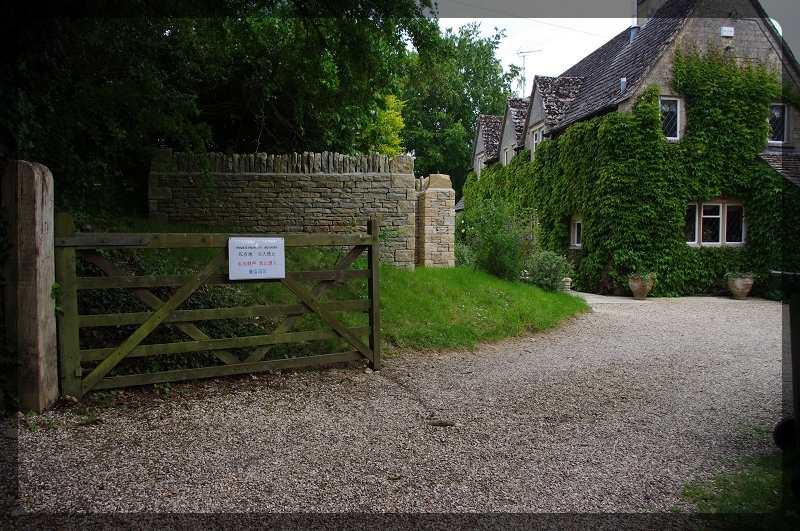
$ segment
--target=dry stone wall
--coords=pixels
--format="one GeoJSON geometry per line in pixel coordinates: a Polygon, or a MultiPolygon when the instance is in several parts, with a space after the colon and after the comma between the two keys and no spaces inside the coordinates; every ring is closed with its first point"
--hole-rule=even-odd
{"type": "Polygon", "coordinates": [[[149,210],[151,218],[173,223],[202,224],[243,232],[268,233],[312,233],[365,231],[367,221],[373,216],[379,218],[382,235],[381,257],[400,267],[412,269],[417,265],[454,265],[449,256],[452,245],[421,241],[418,234],[435,236],[431,240],[441,240],[443,231],[450,231],[450,237],[454,237],[454,190],[435,192],[447,196],[435,203],[440,215],[432,216],[435,204],[419,200],[422,185],[413,176],[413,158],[403,155],[391,158],[376,154],[353,156],[327,152],[280,155],[256,154],[240,155],[208,154],[192,158],[184,154],[165,150],[154,159],[149,179],[149,210]],[[443,223],[442,228],[419,227],[420,216],[428,223],[443,223]],[[427,251],[421,254],[416,253],[418,244],[427,251]],[[448,214],[453,221],[442,221],[448,214]]]}

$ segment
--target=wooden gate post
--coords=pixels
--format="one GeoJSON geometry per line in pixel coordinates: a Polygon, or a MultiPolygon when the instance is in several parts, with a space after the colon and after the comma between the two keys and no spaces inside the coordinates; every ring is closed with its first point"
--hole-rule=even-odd
{"type": "Polygon", "coordinates": [[[18,362],[16,389],[21,410],[42,412],[53,404],[59,397],[56,338],[55,303],[51,295],[54,283],[53,182],[51,171],[42,165],[23,161],[10,161],[6,167],[2,182],[2,205],[7,217],[7,227],[11,248],[4,270],[5,278],[4,296],[7,342],[17,348],[18,362]]]}

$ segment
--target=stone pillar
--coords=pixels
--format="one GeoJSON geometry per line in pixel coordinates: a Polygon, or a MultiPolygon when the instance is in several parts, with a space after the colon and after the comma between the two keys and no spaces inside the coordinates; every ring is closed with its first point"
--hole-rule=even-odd
{"type": "Polygon", "coordinates": [[[418,187],[417,200],[416,227],[416,265],[423,267],[455,267],[455,194],[449,176],[440,174],[433,174],[426,178],[421,180],[418,187]]]}
{"type": "Polygon", "coordinates": [[[59,397],[55,307],[55,302],[51,295],[55,280],[53,214],[53,177],[45,166],[24,161],[10,161],[6,167],[2,183],[2,206],[6,213],[7,229],[11,247],[4,271],[6,281],[4,296],[7,342],[17,347],[18,361],[16,388],[20,410],[42,412],[53,404],[59,397]]]}

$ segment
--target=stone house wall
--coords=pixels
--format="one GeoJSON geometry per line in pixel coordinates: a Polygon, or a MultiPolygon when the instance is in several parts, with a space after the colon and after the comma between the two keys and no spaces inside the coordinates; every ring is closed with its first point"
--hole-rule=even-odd
{"type": "MultiPolygon", "coordinates": [[[[749,0],[705,0],[688,19],[673,45],[652,67],[645,78],[641,81],[637,93],[619,105],[619,110],[632,111],[636,95],[652,84],[662,86],[662,96],[681,97],[671,89],[674,53],[677,48],[685,50],[695,47],[700,51],[717,50],[735,58],[739,62],[760,62],[777,75],[782,84],[800,91],[800,80],[794,70],[790,68],[791,58],[785,56],[781,49],[781,42],[771,34],[766,21],[761,19],[749,0]],[[723,36],[722,27],[732,28],[733,36],[723,36]]],[[[793,106],[788,106],[788,122],[789,126],[787,144],[793,144],[800,141],[800,111],[793,106]]],[[[640,23],[646,19],[648,10],[662,2],[653,0],[639,0],[639,17],[640,23]]],[[[680,106],[680,138],[685,134],[686,118],[685,101],[680,106]]]]}

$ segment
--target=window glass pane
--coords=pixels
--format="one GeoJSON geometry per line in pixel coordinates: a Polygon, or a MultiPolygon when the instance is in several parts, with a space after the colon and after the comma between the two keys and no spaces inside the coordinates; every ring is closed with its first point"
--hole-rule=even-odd
{"type": "Polygon", "coordinates": [[[721,205],[717,204],[702,205],[702,243],[720,243],[721,215],[721,205]]]}
{"type": "Polygon", "coordinates": [[[697,227],[697,205],[687,205],[684,230],[685,234],[685,241],[688,243],[693,243],[697,241],[696,231],[697,227]]]}
{"type": "Polygon", "coordinates": [[[575,245],[580,245],[581,243],[581,221],[576,221],[575,224],[575,242],[574,240],[575,245]]]}
{"type": "Polygon", "coordinates": [[[678,138],[678,100],[672,99],[662,99],[660,102],[660,107],[662,118],[662,127],[664,135],[669,138],[678,138]]]}
{"type": "Polygon", "coordinates": [[[728,205],[726,208],[726,243],[744,243],[744,210],[742,205],[728,205]]]}
{"type": "Polygon", "coordinates": [[[771,132],[770,140],[773,141],[781,142],[785,141],[786,117],[786,109],[785,105],[780,104],[771,106],[770,118],[771,132]]]}

